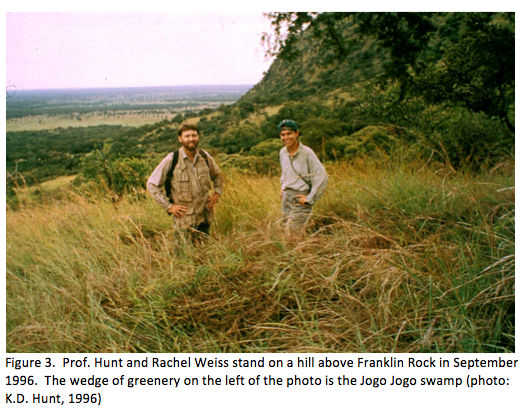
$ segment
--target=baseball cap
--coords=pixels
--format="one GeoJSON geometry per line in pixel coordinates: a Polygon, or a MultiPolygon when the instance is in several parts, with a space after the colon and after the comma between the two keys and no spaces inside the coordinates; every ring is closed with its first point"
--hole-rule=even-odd
{"type": "Polygon", "coordinates": [[[292,120],[288,119],[284,119],[286,120],[282,120],[278,125],[278,133],[282,133],[280,132],[285,129],[286,130],[298,131],[298,127],[296,123],[292,120]]]}

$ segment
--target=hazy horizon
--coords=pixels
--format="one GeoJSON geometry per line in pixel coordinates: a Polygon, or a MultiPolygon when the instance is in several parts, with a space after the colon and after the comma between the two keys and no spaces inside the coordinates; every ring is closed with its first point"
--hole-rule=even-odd
{"type": "Polygon", "coordinates": [[[20,89],[14,85],[7,85],[5,90],[9,92],[9,88],[13,88],[16,92],[45,91],[65,91],[88,90],[104,90],[133,89],[167,88],[184,88],[217,87],[247,87],[250,89],[257,84],[246,84],[200,84],[178,85],[149,85],[141,86],[143,85],[129,86],[122,86],[90,87],[83,87],[75,88],[71,87],[67,88],[30,88],[20,89]]]}

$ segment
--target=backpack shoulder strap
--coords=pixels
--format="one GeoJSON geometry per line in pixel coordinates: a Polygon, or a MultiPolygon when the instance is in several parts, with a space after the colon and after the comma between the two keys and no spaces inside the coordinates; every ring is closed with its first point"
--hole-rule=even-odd
{"type": "Polygon", "coordinates": [[[204,158],[208,167],[209,169],[210,167],[209,159],[207,154],[203,149],[199,149],[199,151],[200,155],[204,158]]]}
{"type": "Polygon", "coordinates": [[[171,166],[166,176],[164,187],[165,187],[166,195],[171,203],[173,202],[171,196],[171,185],[173,174],[179,158],[179,149],[178,149],[173,153],[173,157],[172,161],[171,166]]]}
{"type": "MultiPolygon", "coordinates": [[[[171,185],[173,174],[179,158],[179,148],[173,153],[173,157],[172,161],[171,166],[166,176],[165,182],[164,184],[166,195],[170,202],[173,203],[171,195],[171,185]]],[[[209,169],[210,169],[210,165],[207,153],[204,150],[200,149],[199,150],[200,155],[204,158],[209,169]]]]}

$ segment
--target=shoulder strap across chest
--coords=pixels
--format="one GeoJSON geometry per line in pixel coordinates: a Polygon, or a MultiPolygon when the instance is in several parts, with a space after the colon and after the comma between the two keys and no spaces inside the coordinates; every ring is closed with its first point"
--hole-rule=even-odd
{"type": "MultiPolygon", "coordinates": [[[[165,182],[164,184],[166,195],[172,203],[171,194],[171,183],[174,171],[179,159],[179,148],[173,154],[171,166],[166,176],[165,182]]],[[[210,167],[209,161],[207,155],[205,151],[199,148],[199,154],[204,158],[209,169],[210,167]]]]}

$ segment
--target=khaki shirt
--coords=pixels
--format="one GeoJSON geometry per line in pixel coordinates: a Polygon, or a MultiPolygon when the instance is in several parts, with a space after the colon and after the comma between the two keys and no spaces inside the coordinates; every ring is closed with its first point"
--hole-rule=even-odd
{"type": "MultiPolygon", "coordinates": [[[[181,146],[179,150],[179,159],[174,171],[171,183],[171,196],[174,203],[188,207],[188,213],[180,218],[174,217],[176,225],[180,227],[190,226],[195,227],[204,222],[211,224],[214,217],[213,210],[207,210],[206,208],[213,182],[213,190],[221,195],[223,187],[223,178],[220,169],[212,157],[207,152],[208,164],[198,151],[192,163],[181,146]]],[[[170,169],[174,153],[170,153],[164,158],[151,175],[147,183],[147,189],[159,205],[166,211],[170,209],[172,205],[168,199],[164,187],[167,173],[170,169]]]]}

